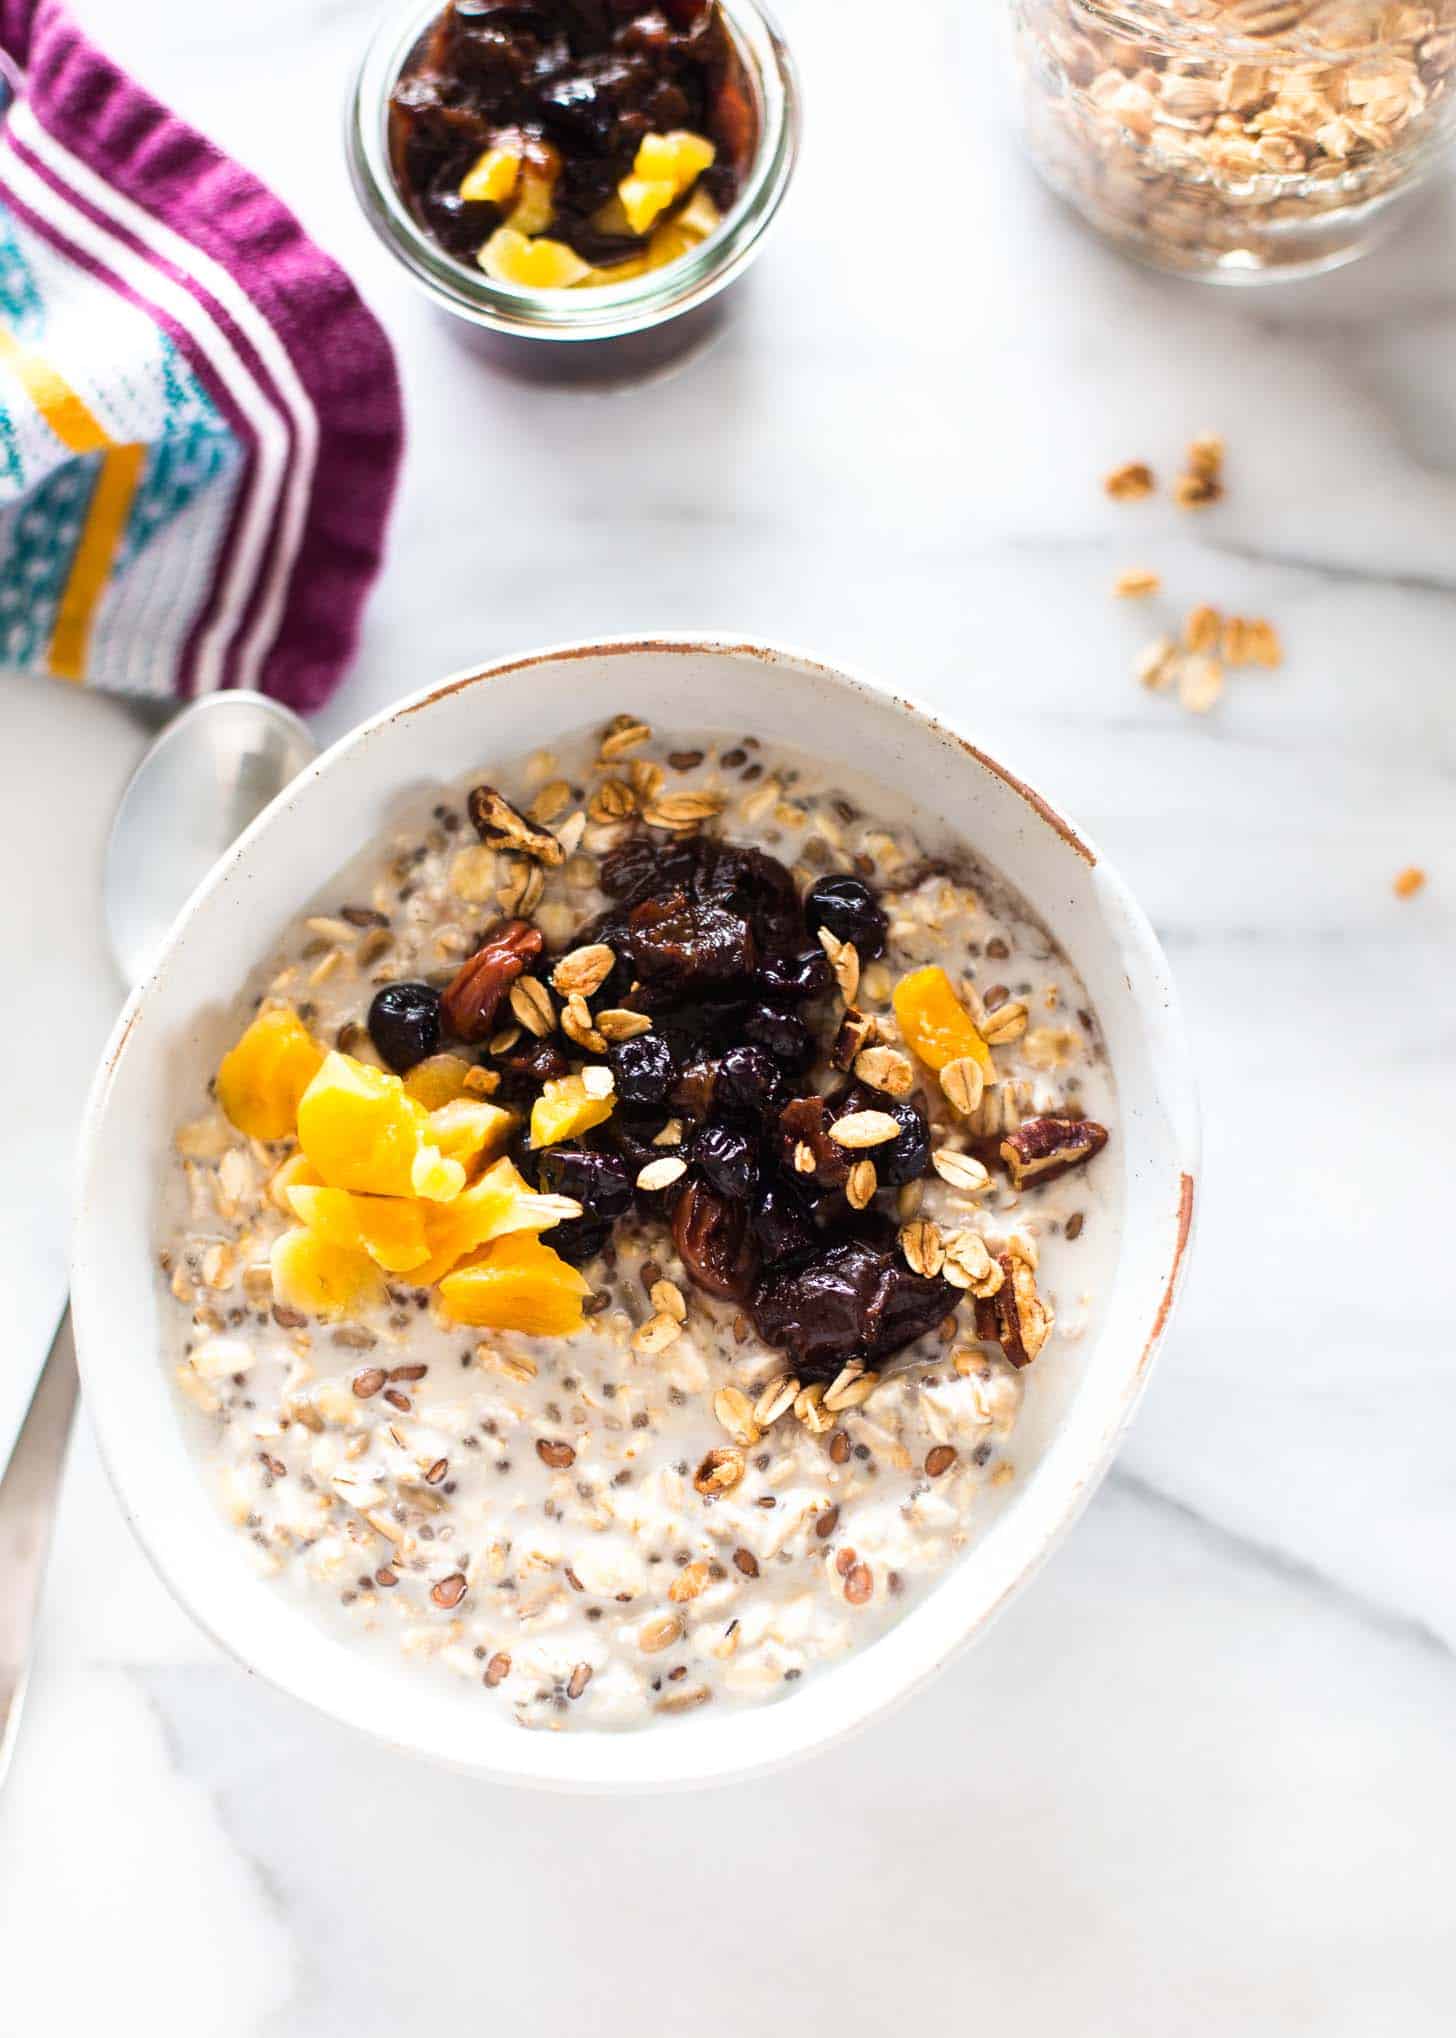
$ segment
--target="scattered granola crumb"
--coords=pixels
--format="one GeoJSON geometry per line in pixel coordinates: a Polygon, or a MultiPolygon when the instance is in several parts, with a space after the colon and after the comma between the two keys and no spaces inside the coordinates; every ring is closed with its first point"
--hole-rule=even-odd
{"type": "Polygon", "coordinates": [[[1222,483],[1214,477],[1186,473],[1178,476],[1175,482],[1173,492],[1175,504],[1181,509],[1195,509],[1209,506],[1221,500],[1224,492],[1222,483]]]}
{"type": "Polygon", "coordinates": [[[1120,573],[1115,581],[1113,591],[1116,597],[1124,599],[1140,599],[1156,595],[1161,591],[1162,583],[1160,574],[1145,568],[1132,568],[1120,573]]]}
{"type": "Polygon", "coordinates": [[[1160,691],[1166,689],[1174,680],[1178,649],[1170,636],[1164,635],[1150,642],[1140,654],[1135,664],[1135,675],[1141,684],[1151,690],[1160,691]]]}
{"type": "Polygon", "coordinates": [[[1410,898],[1419,892],[1426,884],[1426,873],[1418,867],[1410,866],[1402,870],[1393,881],[1393,889],[1397,897],[1403,899],[1410,898]]]}
{"type": "Polygon", "coordinates": [[[1217,610],[1205,603],[1190,609],[1184,620],[1183,637],[1185,648],[1192,653],[1215,652],[1219,643],[1223,619],[1217,610]]]}
{"type": "Polygon", "coordinates": [[[1221,478],[1225,454],[1225,445],[1221,436],[1206,431],[1194,438],[1187,450],[1188,471],[1197,477],[1215,480],[1221,478]]]}
{"type": "Polygon", "coordinates": [[[1181,663],[1178,675],[1178,695],[1181,707],[1192,713],[1201,714],[1209,712],[1216,704],[1223,692],[1224,678],[1223,666],[1217,658],[1204,655],[1189,655],[1181,663]]]}
{"type": "Polygon", "coordinates": [[[1134,461],[1125,463],[1104,477],[1104,490],[1115,501],[1129,501],[1142,499],[1152,493],[1156,485],[1153,471],[1146,463],[1134,461]]]}

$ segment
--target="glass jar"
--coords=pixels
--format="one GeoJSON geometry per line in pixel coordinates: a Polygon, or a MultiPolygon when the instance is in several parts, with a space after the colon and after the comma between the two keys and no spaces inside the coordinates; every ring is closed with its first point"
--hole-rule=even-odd
{"type": "Polygon", "coordinates": [[[1392,223],[1441,158],[1456,118],[1456,0],[1012,0],[1029,146],[1049,184],[1110,239],[1157,266],[1220,281],[1256,281],[1331,268],[1354,258],[1392,223]]]}
{"type": "Polygon", "coordinates": [[[758,139],[754,161],[732,208],[703,244],[663,268],[621,283],[570,290],[530,290],[495,280],[453,257],[425,233],[406,204],[390,163],[389,108],[392,91],[417,42],[440,12],[445,0],[407,0],[403,8],[389,11],[366,51],[352,97],[347,137],[350,168],[357,194],[375,230],[418,284],[441,306],[484,329],[518,338],[575,342],[614,341],[647,332],[702,306],[741,274],[752,259],[784,196],[796,161],[800,127],[800,98],[796,74],[781,34],[753,0],[717,0],[755,98],[758,139]]]}

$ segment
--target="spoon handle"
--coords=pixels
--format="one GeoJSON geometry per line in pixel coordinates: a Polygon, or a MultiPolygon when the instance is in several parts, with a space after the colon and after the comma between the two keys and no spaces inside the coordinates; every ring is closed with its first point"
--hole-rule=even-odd
{"type": "Polygon", "coordinates": [[[14,1747],[29,1673],[38,1606],[67,1447],[77,1400],[78,1382],[69,1304],[57,1329],[7,1468],[0,1480],[0,1612],[0,1786],[4,1780],[14,1747]]]}

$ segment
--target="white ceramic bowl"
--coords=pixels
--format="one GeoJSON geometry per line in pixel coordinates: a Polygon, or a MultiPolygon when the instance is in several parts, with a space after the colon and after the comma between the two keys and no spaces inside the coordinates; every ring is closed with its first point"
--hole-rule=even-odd
{"type": "Polygon", "coordinates": [[[396,1745],[486,1776],[572,1789],[626,1789],[707,1782],[763,1770],[835,1740],[911,1693],[974,1636],[1038,1566],[1104,1474],[1166,1327],[1186,1254],[1194,1197],[1196,1107],[1169,970],[1144,915],[1092,845],[1028,786],[909,700],[796,655],[754,645],[673,637],[559,647],[464,674],[392,708],[333,747],[258,820],[190,901],[152,977],[129,1002],[106,1053],[88,1108],[73,1276],[75,1320],[87,1405],[123,1509],[162,1577],[193,1616],[246,1667],[332,1716],[396,1745]],[[708,1708],[668,1727],[616,1733],[530,1733],[481,1703],[473,1686],[348,1642],[252,1573],[237,1532],[224,1523],[189,1448],[163,1352],[154,1187],[162,1178],[185,1081],[190,1093],[222,1045],[225,1008],[249,968],[338,867],[375,836],[403,791],[457,779],[464,768],[555,742],[627,705],[665,732],[750,731],[852,767],[928,804],[1027,895],[1080,972],[1100,1016],[1120,1093],[1109,1165],[1122,1169],[1123,1236],[1097,1330],[1058,1371],[1059,1387],[1030,1396],[1017,1435],[1017,1483],[984,1532],[919,1605],[883,1638],[768,1706],[708,1708]]]}

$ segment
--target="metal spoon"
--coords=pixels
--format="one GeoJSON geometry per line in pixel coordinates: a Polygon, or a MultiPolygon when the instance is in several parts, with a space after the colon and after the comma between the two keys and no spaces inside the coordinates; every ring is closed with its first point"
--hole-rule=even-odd
{"type": "MultiPolygon", "coordinates": [[[[147,977],[175,917],[202,878],[248,824],[315,757],[317,745],[293,712],[256,692],[234,691],[207,696],[176,715],[144,754],[119,803],[107,846],[103,882],[103,901],[109,941],[121,975],[131,986],[147,977]]],[[[13,1754],[29,1670],[37,1609],[78,1387],[69,1305],[61,1319],[8,1465],[0,1484],[0,1784],[13,1754]]]]}

